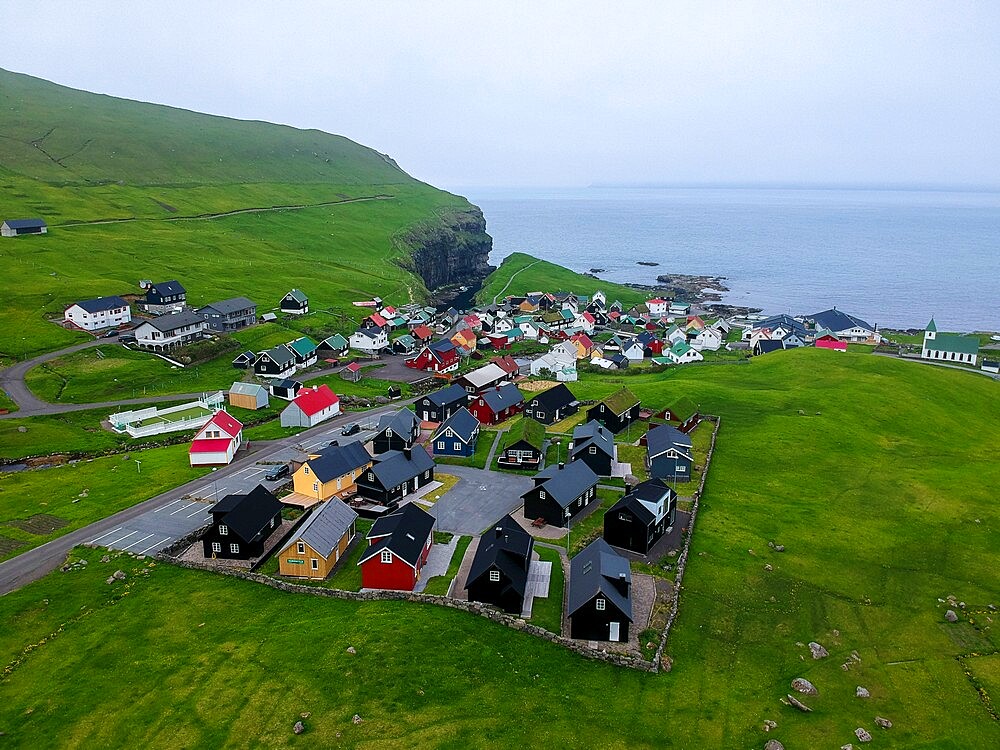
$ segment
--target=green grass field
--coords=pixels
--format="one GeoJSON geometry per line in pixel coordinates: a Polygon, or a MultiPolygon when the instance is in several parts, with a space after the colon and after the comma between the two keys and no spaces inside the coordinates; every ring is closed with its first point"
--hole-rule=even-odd
{"type": "MultiPolygon", "coordinates": [[[[120,598],[102,582],[108,572],[92,562],[88,572],[58,573],[0,600],[0,649],[11,660],[45,638],[6,679],[0,727],[15,746],[32,743],[166,746],[245,745],[288,746],[296,742],[289,729],[301,711],[311,711],[308,737],[319,744],[470,747],[572,745],[584,730],[591,746],[752,748],[775,736],[789,747],[827,747],[850,743],[857,725],[873,730],[881,747],[982,748],[1000,743],[1000,727],[981,702],[976,687],[995,691],[997,638],[984,606],[1000,602],[1000,513],[993,499],[1000,477],[997,384],[985,378],[883,358],[804,349],[764,357],[744,367],[685,368],[628,378],[628,384],[649,406],[662,407],[683,394],[724,418],[693,541],[678,620],[667,649],[675,664],[671,673],[651,677],[600,665],[468,615],[404,603],[346,603],[286,595],[247,583],[159,565],[120,598]],[[819,686],[811,714],[801,714],[778,703],[800,674],[819,686]],[[946,625],[938,599],[952,594],[966,602],[977,624],[946,625]],[[350,677],[370,673],[366,658],[378,664],[381,690],[369,691],[350,677]],[[802,644],[815,639],[831,650],[830,658],[813,662],[802,644]],[[348,678],[338,690],[315,689],[333,674],[348,678]],[[894,729],[874,732],[875,714],[890,717],[894,729]],[[847,672],[840,666],[854,649],[863,660],[847,672]],[[855,685],[866,685],[873,697],[864,703],[853,696],[855,685]],[[762,733],[765,718],[779,722],[776,733],[762,733]],[[767,541],[786,545],[786,553],[771,553],[767,541]],[[249,693],[242,678],[257,674],[249,693]],[[366,721],[350,725],[354,712],[366,721]]],[[[602,397],[620,386],[613,379],[584,377],[573,390],[581,398],[602,397]]]]}

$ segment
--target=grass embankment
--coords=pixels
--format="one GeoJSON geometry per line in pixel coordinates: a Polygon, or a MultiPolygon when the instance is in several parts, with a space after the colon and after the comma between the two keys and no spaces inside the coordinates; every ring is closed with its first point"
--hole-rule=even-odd
{"type": "Polygon", "coordinates": [[[533,598],[531,622],[536,625],[557,634],[561,632],[564,586],[564,575],[559,552],[553,549],[536,545],[535,549],[541,561],[547,561],[552,564],[548,598],[533,598]]]}
{"type": "MultiPolygon", "coordinates": [[[[0,726],[14,744],[36,743],[165,746],[243,744],[246,737],[275,748],[296,742],[289,728],[303,710],[312,740],[393,747],[422,744],[470,747],[574,744],[584,731],[593,746],[745,748],[775,736],[790,748],[851,743],[857,725],[877,733],[879,747],[988,747],[1000,744],[1000,726],[989,714],[962,664],[986,690],[995,680],[995,652],[1000,644],[985,604],[1000,602],[998,482],[1000,404],[995,382],[963,373],[876,357],[805,349],[772,354],[742,367],[684,368],[626,379],[630,388],[654,409],[685,394],[724,418],[693,539],[678,619],[667,649],[675,663],[669,675],[648,676],[589,662],[556,647],[459,612],[405,603],[349,603],[282,594],[249,583],[159,565],[111,608],[106,567],[52,576],[0,600],[0,651],[12,658],[88,608],[94,611],[30,652],[5,682],[0,726]],[[800,674],[817,684],[821,695],[804,699],[815,711],[804,715],[778,703],[800,674]],[[945,624],[939,599],[952,594],[966,602],[976,624],[945,624]],[[830,658],[813,662],[803,644],[815,638],[830,650],[830,658]],[[378,691],[350,676],[379,672],[378,691]],[[893,719],[891,731],[873,728],[875,714],[893,719]],[[840,669],[853,649],[862,657],[848,672],[840,669]],[[348,675],[337,690],[328,690],[330,674],[348,675]],[[872,691],[867,702],[853,697],[857,684],[872,691]],[[779,722],[771,736],[760,729],[765,718],[779,722]],[[305,639],[300,622],[324,637],[305,639]],[[524,721],[525,711],[543,711],[538,721],[524,721]],[[770,552],[768,540],[785,545],[785,553],[770,552]],[[248,692],[246,674],[258,675],[248,692]]],[[[579,398],[604,397],[621,384],[588,376],[573,386],[579,398]]]]}
{"type": "Polygon", "coordinates": [[[45,469],[0,474],[0,559],[6,559],[112,514],[207,473],[207,468],[194,469],[188,465],[186,444],[133,452],[126,458],[118,455],[45,469]]]}
{"type": "Polygon", "coordinates": [[[476,294],[476,300],[481,303],[492,303],[495,296],[523,295],[531,291],[564,291],[589,296],[599,289],[605,293],[609,305],[617,299],[627,307],[643,302],[648,298],[646,293],[629,287],[592,278],[552,263],[540,260],[524,253],[514,253],[505,258],[497,269],[485,280],[482,289],[476,294]]]}
{"type": "Polygon", "coordinates": [[[481,429],[474,454],[468,457],[435,456],[435,461],[440,464],[445,465],[453,465],[464,466],[482,469],[487,467],[485,466],[487,458],[497,435],[497,431],[485,429],[481,429]]]}
{"type": "Polygon", "coordinates": [[[445,575],[433,577],[427,582],[424,593],[443,596],[447,594],[452,581],[458,573],[467,550],[472,538],[468,536],[460,536],[458,540],[447,570],[445,575]]]}

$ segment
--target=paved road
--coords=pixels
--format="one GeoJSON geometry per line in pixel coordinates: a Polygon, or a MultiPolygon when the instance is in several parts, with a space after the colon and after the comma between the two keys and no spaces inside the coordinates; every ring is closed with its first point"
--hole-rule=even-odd
{"type": "Polygon", "coordinates": [[[308,449],[318,443],[340,437],[340,428],[345,424],[361,419],[368,421],[409,405],[412,401],[406,400],[373,409],[363,414],[347,413],[311,429],[295,435],[269,442],[254,441],[249,452],[240,451],[240,457],[231,464],[203,477],[171,490],[32,549],[0,564],[0,595],[6,594],[40,578],[58,567],[74,546],[92,541],[105,533],[133,522],[141,516],[182,499],[199,497],[211,498],[223,490],[218,486],[253,468],[258,461],[288,460],[284,456],[299,454],[296,445],[308,449]]]}
{"type": "Polygon", "coordinates": [[[109,343],[108,340],[96,339],[55,351],[43,354],[31,359],[20,362],[0,371],[0,388],[19,406],[19,411],[13,414],[0,416],[34,416],[38,414],[54,413],[46,410],[54,406],[37,398],[27,387],[24,382],[24,377],[29,370],[40,364],[70,353],[97,346],[102,343],[109,343]]]}
{"type": "Polygon", "coordinates": [[[482,470],[469,467],[442,465],[437,468],[438,473],[454,475],[459,478],[459,482],[428,511],[437,519],[440,530],[458,534],[476,535],[522,504],[521,495],[533,485],[531,477],[482,470]]]}

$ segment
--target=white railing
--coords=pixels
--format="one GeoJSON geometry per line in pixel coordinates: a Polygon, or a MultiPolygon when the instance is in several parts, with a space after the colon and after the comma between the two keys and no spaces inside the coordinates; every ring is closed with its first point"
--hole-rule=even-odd
{"type": "Polygon", "coordinates": [[[174,431],[180,431],[199,428],[209,421],[216,411],[222,407],[225,397],[221,390],[211,394],[205,394],[200,400],[162,409],[152,407],[110,415],[109,421],[116,432],[129,434],[133,438],[154,435],[174,431]],[[142,424],[148,419],[161,419],[167,416],[199,406],[211,412],[183,419],[175,420],[158,421],[151,424],[142,424]]]}

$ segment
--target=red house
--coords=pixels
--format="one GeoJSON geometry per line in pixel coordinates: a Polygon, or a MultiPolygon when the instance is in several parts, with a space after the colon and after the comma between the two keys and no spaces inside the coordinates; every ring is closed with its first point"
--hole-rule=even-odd
{"type": "Polygon", "coordinates": [[[426,345],[414,356],[405,360],[403,364],[412,368],[437,373],[446,373],[458,369],[460,362],[459,354],[453,342],[449,340],[442,340],[430,345],[426,345]]]}
{"type": "Polygon", "coordinates": [[[426,324],[420,324],[411,331],[411,335],[420,342],[425,344],[430,341],[433,336],[433,332],[426,324]]]}
{"type": "Polygon", "coordinates": [[[474,414],[481,424],[497,424],[510,418],[523,411],[524,405],[523,396],[518,388],[511,382],[479,394],[467,405],[468,410],[474,414]]]}
{"type": "Polygon", "coordinates": [[[504,356],[492,358],[491,362],[499,366],[512,378],[518,375],[520,371],[520,369],[517,363],[511,355],[505,355],[504,356]]]}
{"type": "Polygon", "coordinates": [[[506,333],[491,333],[486,336],[494,350],[506,350],[510,349],[510,344],[506,333]]]}
{"type": "Polygon", "coordinates": [[[848,347],[846,342],[838,340],[832,335],[826,334],[816,339],[814,343],[814,347],[846,352],[848,347]]]}
{"type": "Polygon", "coordinates": [[[228,465],[233,459],[242,442],[242,423],[224,410],[215,413],[212,417],[196,434],[189,449],[190,466],[213,466],[228,465]]]}
{"type": "Polygon", "coordinates": [[[434,518],[414,503],[408,503],[399,509],[376,520],[366,537],[369,543],[358,564],[361,568],[363,588],[412,591],[420,578],[421,572],[433,543],[434,518]]]}
{"type": "Polygon", "coordinates": [[[384,316],[378,313],[375,313],[365,319],[365,321],[376,327],[380,328],[381,330],[388,331],[391,327],[391,326],[384,316]]]}

